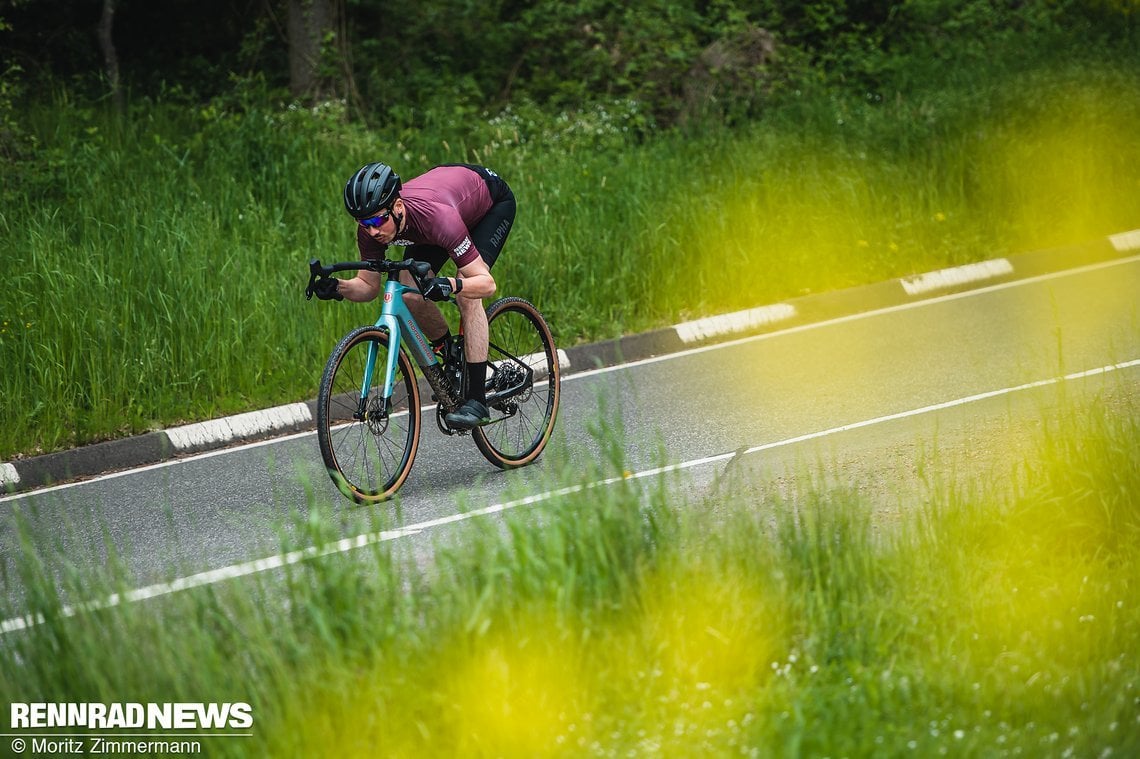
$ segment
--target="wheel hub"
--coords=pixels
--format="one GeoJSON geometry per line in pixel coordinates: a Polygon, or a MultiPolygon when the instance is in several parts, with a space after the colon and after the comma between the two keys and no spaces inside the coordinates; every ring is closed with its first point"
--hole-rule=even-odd
{"type": "Polygon", "coordinates": [[[386,431],[388,426],[388,414],[381,399],[377,397],[374,397],[369,400],[366,416],[366,422],[371,433],[375,436],[383,435],[386,431]]]}
{"type": "MultiPolygon", "coordinates": [[[[517,363],[511,362],[500,367],[494,378],[494,389],[501,392],[524,384],[527,378],[525,369],[517,363]]],[[[514,401],[517,411],[517,403],[526,402],[530,397],[532,390],[531,384],[526,384],[523,388],[511,394],[510,398],[514,401]]],[[[498,408],[506,404],[496,404],[498,408]]]]}

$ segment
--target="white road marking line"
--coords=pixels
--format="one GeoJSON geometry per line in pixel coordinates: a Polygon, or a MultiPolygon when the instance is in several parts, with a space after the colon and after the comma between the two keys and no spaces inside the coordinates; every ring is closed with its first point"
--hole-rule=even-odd
{"type": "Polygon", "coordinates": [[[577,372],[564,378],[563,383],[571,381],[694,355],[731,348],[750,343],[763,341],[832,326],[854,322],[889,314],[911,310],[1032,284],[1036,284],[1073,275],[1079,275],[1126,264],[1140,262],[1139,255],[1081,267],[993,285],[957,293],[939,296],[801,325],[763,334],[748,336],[710,345],[686,349],[678,352],[655,356],[626,363],[577,372]]]}
{"type": "MultiPolygon", "coordinates": [[[[167,583],[159,583],[76,606],[65,606],[60,611],[61,616],[70,617],[81,612],[111,608],[124,603],[146,600],[287,566],[310,559],[333,555],[418,534],[428,529],[504,512],[522,506],[531,505],[627,480],[636,480],[725,461],[735,457],[771,450],[854,430],[1012,394],[1106,374],[1140,366],[1140,358],[1129,361],[992,391],[866,420],[748,448],[739,454],[735,451],[563,488],[481,508],[421,522],[395,529],[363,534],[328,544],[199,573],[167,583]]],[[[3,621],[0,625],[0,635],[43,623],[42,615],[27,615],[3,621]]]]}
{"type": "MultiPolygon", "coordinates": [[[[1140,261],[1138,255],[985,287],[849,315],[710,345],[698,347],[621,364],[581,371],[562,378],[563,383],[713,351],[732,348],[740,345],[856,321],[1018,287],[1091,272],[1140,261]]],[[[181,465],[203,459],[281,443],[314,435],[315,431],[310,430],[266,440],[258,441],[161,462],[129,470],[102,475],[79,482],[72,482],[2,497],[0,503],[70,488],[166,467],[181,465]]],[[[424,405],[422,411],[431,411],[436,405],[424,405]]]]}
{"type": "Polygon", "coordinates": [[[1065,382],[1088,378],[1135,367],[1140,367],[1140,358],[1129,361],[1070,374],[1063,377],[1041,380],[1013,387],[990,391],[923,407],[850,424],[773,443],[756,446],[746,449],[743,454],[750,454],[820,438],[848,431],[961,406],[993,398],[1050,386],[1065,382]]]}

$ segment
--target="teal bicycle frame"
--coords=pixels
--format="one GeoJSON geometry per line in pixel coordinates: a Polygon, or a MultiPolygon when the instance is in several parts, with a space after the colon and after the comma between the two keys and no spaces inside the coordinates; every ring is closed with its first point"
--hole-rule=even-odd
{"type": "MultiPolygon", "coordinates": [[[[394,392],[401,346],[407,346],[415,363],[419,366],[442,408],[453,409],[462,402],[461,391],[445,374],[445,363],[436,354],[404,300],[405,293],[422,297],[424,276],[430,271],[426,263],[407,260],[400,262],[386,260],[339,263],[324,268],[316,259],[310,261],[310,282],[305,294],[311,298],[314,282],[321,276],[330,276],[333,272],[364,269],[386,274],[381,313],[374,326],[387,332],[389,342],[381,392],[381,414],[387,417],[388,405],[394,392]],[[399,271],[408,271],[417,284],[413,287],[400,282],[399,271]]],[[[533,384],[533,369],[523,360],[499,349],[504,358],[512,362],[516,370],[507,374],[500,382],[488,381],[487,404],[509,399],[533,384]]],[[[360,398],[355,418],[366,419],[369,397],[374,387],[379,347],[374,342],[369,348],[360,389],[360,398]]],[[[499,377],[497,366],[493,371],[493,377],[499,377]]]]}
{"type": "MultiPolygon", "coordinates": [[[[381,314],[375,323],[376,327],[387,330],[390,340],[381,398],[387,402],[393,395],[400,344],[407,345],[416,364],[425,369],[434,365],[439,366],[441,362],[432,349],[428,340],[404,302],[403,295],[410,292],[419,295],[419,291],[400,282],[395,276],[390,275],[384,289],[381,314]]],[[[363,405],[371,389],[378,350],[376,343],[370,346],[361,389],[361,400],[363,405]]]]}
{"type": "MultiPolygon", "coordinates": [[[[430,270],[426,263],[407,260],[400,262],[388,260],[349,262],[322,267],[316,259],[310,261],[310,282],[305,295],[311,298],[314,284],[318,278],[340,271],[367,270],[387,275],[382,298],[381,314],[373,326],[388,333],[388,351],[381,389],[381,413],[386,417],[389,403],[394,392],[400,351],[405,345],[443,406],[453,408],[460,402],[458,391],[444,374],[444,363],[434,352],[427,338],[404,301],[405,293],[422,297],[423,279],[430,270]],[[405,284],[399,280],[399,271],[407,271],[416,282],[416,288],[405,284]]],[[[356,418],[364,420],[369,398],[375,385],[379,345],[373,342],[369,347],[361,385],[356,418]]]]}
{"type": "MultiPolygon", "coordinates": [[[[524,466],[535,460],[550,439],[559,401],[559,363],[548,326],[532,304],[519,297],[503,297],[484,309],[488,325],[487,360],[475,364],[482,377],[473,376],[464,355],[462,313],[458,340],[449,341],[445,352],[433,347],[416,317],[425,292],[430,293],[431,264],[421,261],[365,260],[324,265],[312,258],[306,297],[337,298],[340,287],[332,274],[355,270],[387,275],[380,292],[379,317],[346,333],[331,353],[321,378],[316,407],[317,440],[326,469],[339,490],[356,503],[377,503],[392,497],[408,478],[419,444],[423,424],[424,396],[430,393],[439,432],[448,436],[469,434],[481,454],[500,470],[524,466]],[[464,401],[468,384],[482,380],[487,417],[477,427],[453,426],[447,419],[464,401]],[[538,388],[536,379],[548,380],[538,388]]],[[[372,295],[380,280],[368,277],[367,295],[372,295]]]]}

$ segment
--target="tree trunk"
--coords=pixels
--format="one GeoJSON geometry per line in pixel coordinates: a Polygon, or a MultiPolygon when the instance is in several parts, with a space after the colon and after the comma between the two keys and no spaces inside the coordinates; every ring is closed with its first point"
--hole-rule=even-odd
{"type": "Polygon", "coordinates": [[[125,101],[121,86],[118,59],[112,36],[116,0],[104,0],[101,18],[97,27],[97,36],[104,59],[106,72],[109,84],[112,103],[116,112],[122,116],[125,112],[125,101]]]}
{"type": "Polygon", "coordinates": [[[290,90],[295,97],[310,100],[321,100],[327,95],[328,83],[321,77],[321,56],[323,43],[327,36],[336,33],[336,0],[288,0],[287,30],[289,50],[290,90]]]}

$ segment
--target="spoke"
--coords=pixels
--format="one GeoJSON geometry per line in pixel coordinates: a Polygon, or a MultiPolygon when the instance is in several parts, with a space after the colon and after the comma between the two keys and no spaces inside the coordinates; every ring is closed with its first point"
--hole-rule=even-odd
{"type": "MultiPolygon", "coordinates": [[[[377,347],[377,367],[386,366],[388,347],[386,342],[373,342],[369,336],[349,343],[321,391],[331,397],[325,398],[326,412],[322,429],[322,451],[327,452],[325,465],[337,470],[357,492],[374,495],[383,493],[393,486],[408,463],[415,432],[415,420],[411,416],[410,388],[402,365],[398,365],[391,407],[393,411],[386,419],[370,419],[366,411],[365,419],[352,418],[360,409],[359,399],[370,347],[377,347]]],[[[383,402],[375,394],[364,406],[378,408],[383,402]]],[[[372,392],[380,392],[375,384],[372,392]]]]}
{"type": "Polygon", "coordinates": [[[555,368],[539,327],[523,307],[508,307],[496,315],[490,324],[492,354],[491,360],[513,371],[523,367],[530,375],[532,384],[527,390],[504,402],[514,403],[516,409],[513,415],[484,430],[487,443],[501,456],[507,459],[521,459],[530,454],[541,441],[553,412],[553,400],[549,380],[554,374],[555,368]],[[525,401],[519,399],[528,395],[525,401]]]}

